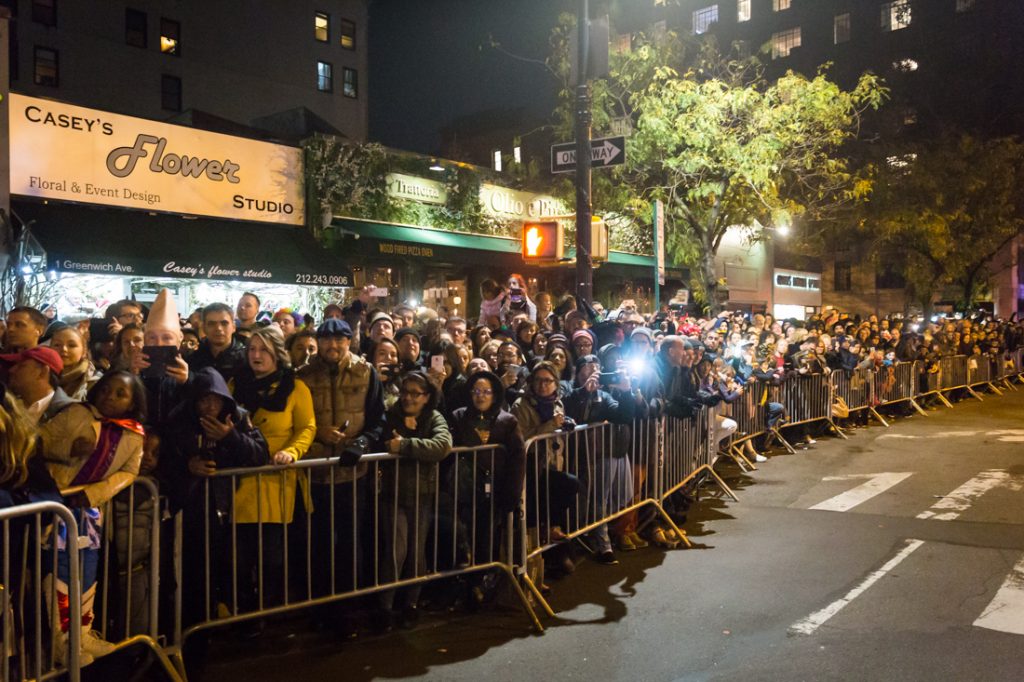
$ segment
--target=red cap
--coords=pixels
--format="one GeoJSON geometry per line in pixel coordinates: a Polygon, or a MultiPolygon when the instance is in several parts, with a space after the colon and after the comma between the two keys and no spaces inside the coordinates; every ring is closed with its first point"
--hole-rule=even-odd
{"type": "Polygon", "coordinates": [[[36,346],[17,353],[9,354],[0,354],[0,361],[12,364],[17,364],[27,360],[34,360],[48,367],[55,373],[59,375],[63,370],[64,366],[63,362],[59,354],[51,348],[46,346],[36,346]]]}

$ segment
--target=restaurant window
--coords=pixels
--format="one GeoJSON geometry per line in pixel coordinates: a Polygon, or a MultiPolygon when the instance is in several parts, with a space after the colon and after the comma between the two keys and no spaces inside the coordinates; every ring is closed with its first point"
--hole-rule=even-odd
{"type": "Polygon", "coordinates": [[[776,59],[788,57],[793,49],[801,46],[801,30],[799,26],[795,28],[773,34],[771,43],[772,47],[772,60],[776,59]]]}
{"type": "Polygon", "coordinates": [[[37,85],[57,87],[59,83],[59,55],[58,51],[50,48],[36,46],[34,53],[34,83],[37,85]]]}
{"type": "Polygon", "coordinates": [[[57,0],[32,0],[32,20],[37,23],[48,26],[56,26],[57,22],[57,0]]]}
{"type": "Polygon", "coordinates": [[[330,19],[328,14],[323,12],[315,12],[315,40],[322,42],[329,42],[329,29],[330,19]]]}
{"type": "Polygon", "coordinates": [[[179,22],[161,17],[160,24],[160,48],[162,53],[180,57],[181,51],[180,42],[181,40],[180,35],[181,31],[179,22]]]}
{"type": "Polygon", "coordinates": [[[849,42],[851,34],[851,17],[849,13],[834,16],[834,44],[837,45],[849,42]]]}
{"type": "Polygon", "coordinates": [[[358,98],[358,72],[354,69],[346,67],[343,70],[343,96],[351,98],[358,98]]]}
{"type": "Polygon", "coordinates": [[[182,83],[181,78],[165,74],[161,76],[161,105],[163,109],[173,111],[182,111],[182,83]]]}
{"type": "Polygon", "coordinates": [[[147,38],[147,13],[126,7],[125,14],[125,41],[127,45],[142,48],[146,48],[148,43],[147,38]]]}
{"type": "Polygon", "coordinates": [[[333,68],[330,62],[317,61],[317,89],[322,92],[333,93],[333,68]]]}
{"type": "Polygon", "coordinates": [[[346,19],[342,19],[341,24],[340,43],[343,48],[349,50],[355,50],[356,46],[356,26],[355,22],[346,19]]]}

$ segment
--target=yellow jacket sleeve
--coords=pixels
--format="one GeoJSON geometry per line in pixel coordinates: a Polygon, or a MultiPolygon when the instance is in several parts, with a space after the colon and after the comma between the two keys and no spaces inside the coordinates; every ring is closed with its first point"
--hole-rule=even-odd
{"type": "Polygon", "coordinates": [[[292,436],[280,450],[291,454],[297,460],[301,459],[309,450],[315,439],[316,433],[316,420],[311,392],[304,382],[296,380],[294,390],[288,400],[293,403],[291,411],[292,421],[292,436]]]}

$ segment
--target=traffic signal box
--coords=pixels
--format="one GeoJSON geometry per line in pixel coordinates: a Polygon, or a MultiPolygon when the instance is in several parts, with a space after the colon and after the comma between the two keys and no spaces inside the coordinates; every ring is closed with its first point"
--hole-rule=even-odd
{"type": "Polygon", "coordinates": [[[522,231],[522,253],[524,260],[529,263],[556,263],[562,260],[564,251],[563,232],[560,224],[556,220],[546,222],[525,222],[522,231]]]}

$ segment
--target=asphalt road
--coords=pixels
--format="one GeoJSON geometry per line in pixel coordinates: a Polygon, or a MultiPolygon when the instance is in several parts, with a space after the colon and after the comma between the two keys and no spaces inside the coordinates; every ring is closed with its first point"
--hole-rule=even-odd
{"type": "Polygon", "coordinates": [[[749,476],[723,467],[740,498],[740,504],[705,495],[686,528],[698,548],[666,552],[650,549],[620,555],[620,565],[608,567],[584,560],[573,577],[553,584],[552,604],[558,613],[543,636],[531,634],[522,613],[511,610],[430,618],[414,631],[341,643],[326,635],[301,635],[287,641],[271,634],[246,645],[217,640],[200,679],[313,680],[427,679],[434,680],[633,680],[1024,680],[1024,394],[1023,390],[899,420],[888,429],[878,426],[854,431],[848,441],[828,437],[795,455],[776,455],[749,476]]]}

